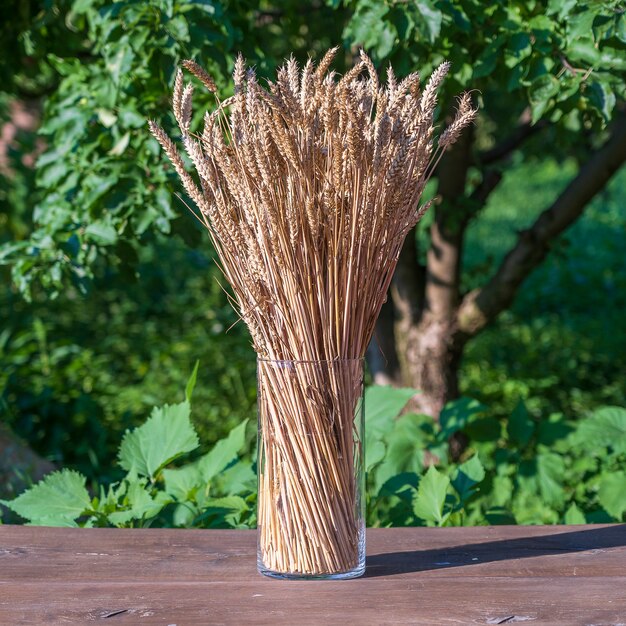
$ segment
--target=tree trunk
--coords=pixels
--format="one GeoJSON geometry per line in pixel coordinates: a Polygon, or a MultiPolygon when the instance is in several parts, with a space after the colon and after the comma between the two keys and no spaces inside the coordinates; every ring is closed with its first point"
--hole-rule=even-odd
{"type": "MultiPolygon", "coordinates": [[[[386,338],[385,351],[394,365],[399,364],[403,385],[419,389],[413,408],[436,418],[447,401],[458,396],[458,371],[465,344],[510,306],[524,280],[543,260],[549,251],[552,241],[580,217],[590,200],[599,192],[626,161],[626,112],[622,110],[614,119],[608,141],[592,154],[566,188],[529,228],[521,232],[518,241],[504,258],[494,276],[481,287],[462,295],[460,285],[460,266],[465,230],[502,178],[499,171],[483,167],[483,180],[467,198],[465,189],[468,169],[471,163],[471,133],[467,134],[443,160],[437,173],[442,204],[436,207],[426,267],[419,264],[414,233],[409,234],[398,263],[391,290],[394,313],[382,315],[377,327],[378,338],[386,338]],[[393,348],[387,339],[394,336],[396,359],[393,348]]],[[[517,148],[522,141],[537,129],[523,126],[499,147],[487,154],[486,162],[496,161],[517,148]]],[[[385,378],[384,363],[380,362],[376,380],[395,383],[397,368],[392,376],[385,378]]]]}
{"type": "Polygon", "coordinates": [[[404,383],[421,391],[414,401],[413,407],[420,412],[437,418],[443,406],[451,399],[458,396],[458,373],[463,347],[456,339],[456,334],[453,322],[437,318],[429,313],[425,313],[420,323],[404,330],[402,342],[406,345],[404,379],[404,383]]]}

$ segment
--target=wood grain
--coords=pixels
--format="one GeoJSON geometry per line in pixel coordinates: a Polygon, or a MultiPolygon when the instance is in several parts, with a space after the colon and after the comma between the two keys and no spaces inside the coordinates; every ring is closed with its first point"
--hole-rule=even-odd
{"type": "Polygon", "coordinates": [[[201,624],[367,624],[510,624],[520,622],[555,625],[626,625],[626,525],[601,526],[511,527],[373,529],[368,531],[368,569],[364,579],[338,582],[273,581],[256,574],[256,532],[250,531],[67,529],[0,525],[0,624],[82,624],[106,620],[103,624],[158,624],[183,626],[201,624]]]}

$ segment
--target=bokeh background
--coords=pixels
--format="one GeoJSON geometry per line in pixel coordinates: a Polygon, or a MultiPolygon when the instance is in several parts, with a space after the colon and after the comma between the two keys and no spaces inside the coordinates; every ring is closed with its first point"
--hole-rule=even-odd
{"type": "MultiPolygon", "coordinates": [[[[460,394],[482,402],[488,421],[486,431],[475,435],[506,451],[512,415],[530,434],[519,435],[525,446],[543,423],[579,423],[602,406],[626,407],[626,214],[625,121],[626,19],[621,2],[429,0],[210,1],[5,0],[0,9],[0,263],[0,420],[0,463],[7,496],[49,467],[72,467],[106,484],[120,475],[114,457],[124,430],[142,422],[153,405],[178,401],[196,360],[200,361],[192,415],[203,445],[208,447],[245,418],[254,417],[256,394],[255,359],[246,329],[227,303],[207,237],[186,210],[178,183],[146,129],[147,117],[173,128],[168,99],[176,66],[185,57],[203,62],[226,97],[235,56],[239,51],[267,78],[291,52],[300,60],[319,58],[330,45],[342,46],[335,68],[341,74],[363,46],[383,73],[390,62],[400,76],[419,70],[425,76],[445,57],[453,63],[442,97],[441,123],[453,110],[452,94],[470,88],[481,111],[479,120],[455,158],[445,162],[427,193],[441,193],[444,201],[419,225],[403,263],[410,276],[398,281],[399,290],[424,283],[434,227],[457,252],[452,310],[469,291],[491,284],[505,258],[544,211],[562,205],[562,193],[579,183],[590,193],[568,199],[571,226],[535,243],[542,252],[523,269],[513,294],[452,357],[455,381],[427,393],[436,409],[460,394]]],[[[370,380],[420,388],[425,378],[404,363],[402,293],[391,297],[370,355],[370,380]]],[[[576,505],[592,520],[612,519],[597,502],[600,471],[576,505]]],[[[557,513],[528,521],[561,521],[571,496],[563,497],[557,513]]],[[[197,98],[198,117],[215,103],[206,94],[197,98]]],[[[611,473],[623,471],[623,457],[612,457],[611,473]]],[[[472,443],[460,438],[459,458],[472,443]]],[[[418,329],[424,307],[410,323],[418,329]]],[[[524,452],[531,457],[547,439],[524,452]]]]}

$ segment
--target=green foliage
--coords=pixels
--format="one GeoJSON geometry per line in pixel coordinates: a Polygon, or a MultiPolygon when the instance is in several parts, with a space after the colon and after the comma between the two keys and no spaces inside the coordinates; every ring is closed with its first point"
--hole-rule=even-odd
{"type": "MultiPolygon", "coordinates": [[[[626,409],[611,407],[599,409],[586,418],[574,422],[557,413],[536,420],[521,400],[508,417],[499,418],[481,404],[465,397],[445,406],[437,425],[428,417],[408,413],[402,414],[384,428],[375,424],[373,440],[384,449],[381,460],[375,464],[368,463],[368,524],[373,526],[406,525],[470,525],[492,523],[582,523],[606,520],[621,521],[626,509],[625,482],[622,469],[626,456],[623,447],[626,437],[621,428],[626,417],[626,409]],[[452,424],[468,437],[469,445],[460,463],[453,462],[448,456],[448,440],[455,429],[452,424]],[[603,433],[612,427],[611,436],[594,437],[585,433],[603,433]],[[424,465],[430,466],[424,474],[424,465]]],[[[389,403],[395,390],[384,388],[375,393],[389,403]]],[[[406,389],[397,393],[397,407],[406,402],[406,389]]]]}
{"type": "MultiPolygon", "coordinates": [[[[597,411],[586,420],[574,423],[557,414],[535,422],[521,403],[508,419],[496,420],[485,407],[465,398],[445,406],[445,416],[454,418],[471,441],[462,462],[452,462],[446,453],[450,430],[422,416],[401,412],[413,390],[376,387],[367,389],[367,421],[372,432],[365,445],[384,448],[382,458],[368,461],[368,525],[378,526],[434,525],[438,526],[510,523],[581,523],[599,521],[622,521],[626,512],[626,474],[624,470],[626,433],[620,429],[626,419],[626,410],[611,406],[597,411]],[[605,422],[618,426],[611,439],[584,435],[605,422]],[[496,421],[500,427],[496,437],[470,436],[484,431],[480,423],[488,418],[496,421]]],[[[153,525],[195,527],[246,527],[255,525],[256,478],[253,464],[246,459],[246,420],[207,453],[176,467],[171,462],[193,451],[199,444],[189,417],[189,400],[182,403],[156,409],[143,425],[125,435],[120,451],[120,461],[127,473],[120,481],[96,490],[99,495],[90,499],[83,476],[69,469],[56,472],[5,505],[34,524],[135,527],[153,525]]],[[[187,391],[193,386],[194,372],[187,391]]]]}
{"type": "MultiPolygon", "coordinates": [[[[261,75],[265,74],[294,48],[317,52],[340,37],[331,9],[320,9],[312,22],[293,0],[279,3],[277,8],[267,4],[265,18],[259,15],[258,3],[245,0],[212,1],[160,0],[138,3],[133,0],[60,0],[54,4],[34,2],[32,9],[18,2],[14,12],[21,17],[2,29],[11,30],[10,39],[2,39],[3,58],[12,58],[9,92],[23,98],[25,89],[48,92],[39,135],[48,146],[37,162],[36,192],[31,200],[23,198],[28,210],[33,210],[33,232],[0,249],[0,264],[11,264],[14,283],[25,296],[30,298],[32,285],[42,285],[49,294],[56,297],[70,284],[84,293],[102,265],[130,275],[136,268],[138,245],[149,243],[156,233],[178,233],[190,244],[197,245],[200,231],[189,216],[178,218],[184,203],[172,201],[178,185],[157,144],[147,131],[145,120],[166,115],[175,69],[184,58],[199,59],[216,80],[222,94],[227,91],[235,55],[241,50],[253,63],[259,61],[261,75]],[[277,37],[277,21],[284,22],[277,37]]],[[[198,109],[215,106],[213,100],[198,93],[198,109]]]]}
{"type": "Polygon", "coordinates": [[[132,431],[127,431],[122,442],[119,453],[119,461],[122,468],[129,472],[134,472],[148,477],[153,480],[158,471],[181,455],[189,452],[198,447],[199,441],[190,421],[190,403],[186,401],[176,405],[155,408],[146,423],[132,431]]]}
{"type": "Polygon", "coordinates": [[[255,514],[254,508],[256,480],[252,464],[239,456],[245,445],[246,420],[235,428],[226,439],[220,441],[207,453],[180,467],[169,467],[173,461],[195,450],[200,443],[190,420],[190,398],[197,372],[196,367],[187,385],[185,401],[179,404],[155,408],[146,423],[124,435],[119,454],[120,464],[127,472],[119,482],[94,489],[100,495],[91,498],[85,486],[86,478],[76,471],[64,470],[54,472],[15,499],[3,504],[33,524],[44,525],[143,527],[153,525],[199,527],[237,527],[254,524],[255,514]]]}
{"type": "Polygon", "coordinates": [[[85,486],[86,479],[77,472],[65,469],[49,475],[42,481],[7,504],[14,512],[37,525],[73,525],[74,520],[91,507],[90,497],[85,486]]]}
{"type": "Polygon", "coordinates": [[[486,107],[480,112],[502,125],[505,120],[514,120],[524,106],[530,105],[533,123],[543,118],[576,132],[587,124],[599,125],[610,120],[617,100],[624,100],[626,93],[621,74],[626,67],[626,17],[618,0],[588,3],[512,0],[487,4],[469,0],[425,0],[403,3],[368,0],[344,0],[343,4],[354,11],[343,32],[346,42],[366,46],[381,64],[388,60],[404,73],[423,67],[430,68],[444,57],[452,62],[452,80],[448,87],[451,93],[469,85],[482,93],[486,107]]]}

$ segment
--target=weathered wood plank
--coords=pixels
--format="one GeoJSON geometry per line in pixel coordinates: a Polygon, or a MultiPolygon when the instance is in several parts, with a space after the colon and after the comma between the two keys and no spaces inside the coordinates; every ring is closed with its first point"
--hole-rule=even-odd
{"type": "MultiPolygon", "coordinates": [[[[55,579],[90,581],[110,580],[146,581],[193,580],[208,576],[213,580],[256,580],[256,536],[254,531],[74,529],[12,526],[0,526],[0,581],[9,567],[12,571],[11,580],[55,579]]],[[[626,562],[626,525],[607,526],[509,527],[368,529],[368,576],[394,575],[411,578],[418,571],[423,577],[446,575],[449,568],[463,568],[462,575],[472,577],[547,575],[571,575],[600,576],[623,575],[626,562]]]]}
{"type": "Polygon", "coordinates": [[[282,582],[263,578],[256,573],[256,536],[254,531],[223,531],[76,529],[0,526],[0,624],[81,623],[104,620],[122,624],[330,624],[348,620],[350,624],[477,624],[527,622],[558,625],[626,624],[626,525],[597,526],[369,529],[367,577],[343,582],[282,582]]]}
{"type": "Polygon", "coordinates": [[[551,624],[565,626],[622,624],[626,618],[626,577],[608,578],[493,578],[485,579],[450,576],[438,579],[398,581],[388,579],[333,582],[284,582],[261,580],[257,582],[140,583],[51,583],[44,585],[29,583],[0,585],[0,624],[82,624],[101,620],[113,624],[161,624],[183,626],[216,624],[269,626],[279,624],[319,625],[344,623],[348,625],[385,624],[487,624],[525,621],[544,625],[551,624]]]}

